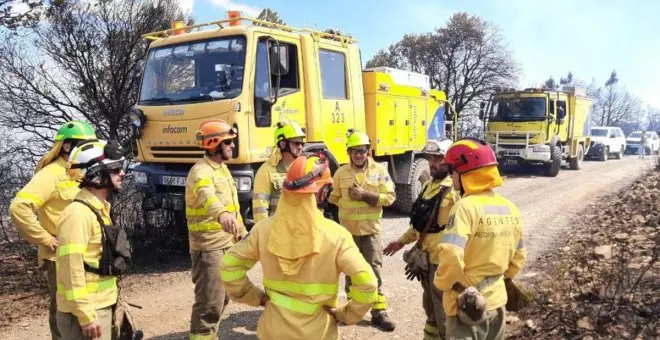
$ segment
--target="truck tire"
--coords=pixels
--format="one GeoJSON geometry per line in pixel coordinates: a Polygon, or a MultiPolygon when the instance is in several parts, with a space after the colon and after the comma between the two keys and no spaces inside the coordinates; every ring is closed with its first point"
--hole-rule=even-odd
{"type": "Polygon", "coordinates": [[[618,153],[617,151],[616,158],[617,160],[621,160],[623,157],[625,151],[625,147],[622,145],[621,144],[619,151],[618,153]]]}
{"type": "Polygon", "coordinates": [[[409,215],[413,203],[417,198],[423,184],[430,179],[430,171],[428,161],[424,158],[419,158],[414,160],[410,170],[409,184],[396,184],[396,199],[393,205],[393,209],[409,215]]]}
{"type": "Polygon", "coordinates": [[[601,161],[603,162],[608,160],[610,149],[609,151],[609,146],[607,146],[603,148],[601,153],[599,156],[599,161],[601,161]]]}
{"type": "Polygon", "coordinates": [[[560,171],[562,160],[562,156],[561,149],[558,145],[554,145],[551,150],[551,162],[545,165],[545,174],[550,177],[556,177],[560,171]]]}
{"type": "MultiPolygon", "coordinates": [[[[584,150],[582,144],[578,144],[578,152],[577,157],[571,158],[569,160],[569,165],[571,170],[578,170],[582,167],[581,166],[584,156],[584,150]]],[[[609,154],[609,147],[605,147],[605,154],[609,154]]]]}

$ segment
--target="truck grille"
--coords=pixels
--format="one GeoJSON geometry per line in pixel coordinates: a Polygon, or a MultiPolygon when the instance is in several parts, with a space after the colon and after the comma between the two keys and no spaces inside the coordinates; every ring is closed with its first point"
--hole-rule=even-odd
{"type": "Polygon", "coordinates": [[[198,159],[202,158],[204,154],[204,150],[202,150],[197,147],[188,147],[166,146],[154,146],[150,148],[152,154],[154,158],[183,158],[198,159]]]}

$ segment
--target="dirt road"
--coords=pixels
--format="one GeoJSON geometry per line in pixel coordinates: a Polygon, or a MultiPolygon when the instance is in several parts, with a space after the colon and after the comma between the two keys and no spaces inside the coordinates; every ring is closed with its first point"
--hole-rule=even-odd
{"type": "MultiPolygon", "coordinates": [[[[571,219],[580,217],[580,210],[590,204],[598,201],[600,195],[623,189],[654,163],[650,158],[643,161],[632,156],[619,160],[611,160],[607,162],[584,162],[581,171],[562,170],[557,178],[517,175],[508,177],[503,186],[496,190],[517,204],[522,213],[525,226],[526,245],[530,261],[523,271],[523,276],[534,275],[534,259],[543,255],[544,251],[553,246],[553,241],[562,238],[566,230],[571,227],[571,219]]],[[[129,278],[130,287],[125,289],[133,303],[141,305],[144,309],[135,311],[147,339],[186,339],[191,306],[193,302],[193,288],[187,268],[178,271],[161,274],[140,274],[129,278]]],[[[393,333],[384,333],[370,326],[369,315],[357,326],[342,327],[342,339],[421,339],[425,318],[421,305],[421,287],[417,281],[407,281],[404,276],[404,264],[401,251],[394,256],[385,258],[383,271],[385,290],[391,303],[391,314],[398,325],[393,333]]],[[[256,324],[260,314],[259,310],[231,303],[225,312],[221,327],[221,338],[226,339],[255,339],[256,324]]],[[[49,335],[46,314],[36,320],[26,321],[0,335],[1,339],[48,339],[49,335]]],[[[406,230],[408,218],[387,212],[384,221],[384,243],[394,240],[406,230]]],[[[257,265],[248,275],[255,282],[261,282],[261,268],[257,265]]],[[[340,282],[343,288],[343,278],[340,282]]]]}

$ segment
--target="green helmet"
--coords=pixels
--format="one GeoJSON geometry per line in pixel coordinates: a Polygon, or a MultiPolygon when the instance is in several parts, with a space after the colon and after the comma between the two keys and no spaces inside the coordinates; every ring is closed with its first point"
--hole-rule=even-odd
{"type": "Polygon", "coordinates": [[[347,133],[347,140],[346,145],[348,150],[349,149],[356,146],[361,146],[363,145],[370,146],[371,144],[370,140],[367,134],[363,132],[357,131],[353,129],[349,129],[347,133]]]}
{"type": "Polygon", "coordinates": [[[277,122],[277,128],[274,135],[275,141],[276,146],[280,140],[285,140],[302,137],[301,138],[307,137],[299,124],[297,122],[293,121],[288,122],[284,121],[277,122]]]}
{"type": "Polygon", "coordinates": [[[69,139],[76,139],[80,140],[95,139],[97,138],[94,128],[87,122],[72,120],[62,125],[59,129],[55,137],[55,141],[63,141],[69,139]]]}

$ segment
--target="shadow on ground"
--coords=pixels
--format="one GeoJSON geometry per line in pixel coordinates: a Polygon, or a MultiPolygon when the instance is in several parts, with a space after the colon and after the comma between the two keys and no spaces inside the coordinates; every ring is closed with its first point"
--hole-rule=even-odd
{"type": "MultiPolygon", "coordinates": [[[[262,311],[245,311],[243,312],[234,313],[223,319],[220,325],[219,338],[221,339],[244,340],[252,340],[257,339],[256,336],[257,323],[262,311]]],[[[189,332],[185,331],[155,336],[147,339],[153,340],[179,340],[188,339],[189,332]]]]}

